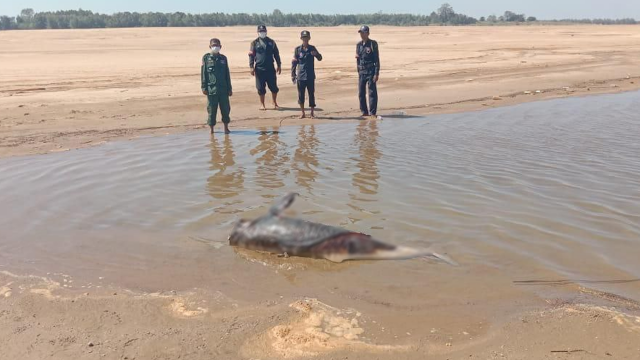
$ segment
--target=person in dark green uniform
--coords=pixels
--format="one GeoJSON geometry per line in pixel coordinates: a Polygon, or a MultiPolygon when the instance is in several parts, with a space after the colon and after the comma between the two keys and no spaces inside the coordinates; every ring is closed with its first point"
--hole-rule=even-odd
{"type": "Polygon", "coordinates": [[[220,54],[221,46],[220,39],[214,38],[210,40],[210,52],[204,55],[202,59],[201,74],[201,87],[203,94],[207,95],[208,99],[208,124],[213,135],[219,106],[226,135],[230,133],[228,126],[230,119],[230,101],[229,99],[232,95],[232,88],[228,61],[226,56],[220,54]]]}

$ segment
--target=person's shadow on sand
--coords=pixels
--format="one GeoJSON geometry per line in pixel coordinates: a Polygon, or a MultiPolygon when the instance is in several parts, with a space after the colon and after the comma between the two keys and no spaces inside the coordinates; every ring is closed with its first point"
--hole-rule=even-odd
{"type": "Polygon", "coordinates": [[[277,109],[273,109],[276,111],[298,111],[301,109],[292,107],[285,107],[281,106],[277,109]]]}
{"type": "MultiPolygon", "coordinates": [[[[279,111],[299,111],[302,110],[298,107],[282,107],[282,106],[277,109],[274,110],[279,111]]],[[[322,112],[325,111],[321,108],[314,108],[314,111],[317,112],[322,112]]],[[[306,107],[305,110],[309,110],[310,108],[306,107]]]]}

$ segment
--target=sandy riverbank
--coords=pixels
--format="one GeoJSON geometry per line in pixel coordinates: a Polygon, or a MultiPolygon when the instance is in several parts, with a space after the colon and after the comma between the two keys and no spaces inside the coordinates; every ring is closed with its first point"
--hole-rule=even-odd
{"type": "MultiPolygon", "coordinates": [[[[199,90],[199,66],[209,38],[215,36],[222,39],[225,53],[230,59],[235,94],[232,100],[233,127],[251,127],[298,123],[295,89],[289,80],[289,55],[297,44],[300,28],[272,28],[269,34],[279,43],[285,70],[280,80],[282,111],[259,112],[253,79],[248,72],[247,49],[255,33],[252,27],[218,28],[121,29],[0,32],[0,115],[0,156],[44,153],[96,145],[109,140],[135,137],[146,134],[164,134],[200,128],[205,123],[206,100],[199,90]]],[[[474,110],[548,98],[623,91],[640,88],[640,26],[541,26],[530,27],[373,27],[371,36],[380,42],[383,68],[380,85],[380,113],[384,115],[399,110],[418,115],[474,110]]],[[[313,42],[324,55],[324,61],[318,64],[317,98],[322,122],[353,119],[358,114],[353,51],[359,35],[350,27],[311,29],[313,42]]]]}
{"type": "Polygon", "coordinates": [[[639,342],[640,334],[640,307],[637,303],[603,293],[596,293],[580,288],[573,302],[548,300],[546,304],[524,310],[504,323],[480,322],[460,327],[465,321],[441,318],[436,313],[420,330],[404,331],[417,325],[399,322],[357,309],[340,309],[313,299],[281,297],[275,300],[246,302],[234,300],[219,292],[194,291],[190,292],[136,293],[98,285],[81,285],[68,275],[52,274],[47,277],[19,277],[5,272],[0,275],[0,347],[5,359],[209,359],[285,359],[289,358],[344,359],[448,359],[637,359],[640,354],[639,342]],[[593,305],[594,301],[607,305],[593,305]]]}

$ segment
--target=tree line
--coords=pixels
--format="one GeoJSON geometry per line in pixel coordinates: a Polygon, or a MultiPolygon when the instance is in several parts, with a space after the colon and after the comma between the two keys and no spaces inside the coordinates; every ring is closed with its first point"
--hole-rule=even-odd
{"type": "MultiPolygon", "coordinates": [[[[609,25],[634,25],[639,23],[638,21],[632,18],[625,18],[621,19],[571,19],[549,20],[544,20],[544,23],[567,23],[586,24],[609,25]]],[[[493,15],[486,17],[481,17],[479,20],[480,23],[507,23],[514,22],[518,23],[523,22],[538,22],[537,18],[533,16],[526,17],[525,14],[518,14],[511,11],[506,11],[503,15],[499,16],[493,15]]]]}
{"type": "Polygon", "coordinates": [[[635,25],[640,23],[640,22],[632,18],[624,18],[620,19],[566,19],[554,20],[544,21],[551,23],[570,23],[587,24],[610,25],[635,25]]]}
{"type": "Polygon", "coordinates": [[[458,25],[476,24],[478,19],[457,13],[447,4],[430,15],[374,13],[370,14],[335,15],[291,13],[286,14],[277,9],[269,14],[258,14],[238,13],[230,14],[222,13],[190,14],[181,12],[169,13],[151,12],[147,13],[129,12],[122,12],[109,15],[97,13],[86,10],[73,10],[49,12],[36,12],[32,9],[25,9],[18,15],[14,17],[4,16],[0,17],[0,30],[21,29],[72,29],[105,28],[152,27],[216,27],[250,25],[264,24],[268,26],[286,27],[356,25],[366,24],[374,25],[422,26],[435,24],[458,25]]]}
{"type": "MultiPolygon", "coordinates": [[[[334,15],[291,13],[286,14],[276,9],[271,14],[225,13],[191,14],[180,12],[170,13],[150,12],[146,13],[130,12],[122,12],[111,14],[101,14],[86,10],[73,10],[49,12],[36,12],[32,9],[24,9],[18,16],[0,16],[0,30],[29,29],[77,29],[100,28],[157,27],[217,27],[264,24],[268,26],[286,27],[356,25],[364,24],[375,25],[414,26],[439,25],[471,25],[479,23],[517,23],[538,21],[535,17],[529,17],[509,11],[500,16],[493,15],[479,19],[455,12],[451,5],[445,3],[438,9],[429,15],[376,13],[368,14],[334,15]]],[[[556,20],[560,22],[567,22],[601,24],[637,24],[637,20],[631,19],[612,20],[608,19],[585,20],[556,20]]]]}

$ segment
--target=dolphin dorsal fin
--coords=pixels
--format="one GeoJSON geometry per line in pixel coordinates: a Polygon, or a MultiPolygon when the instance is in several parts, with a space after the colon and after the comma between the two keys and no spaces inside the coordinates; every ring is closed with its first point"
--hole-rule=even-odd
{"type": "Polygon", "coordinates": [[[300,195],[297,193],[291,192],[286,195],[274,203],[269,210],[269,214],[273,216],[279,216],[283,211],[291,206],[294,201],[296,196],[300,195]]]}

